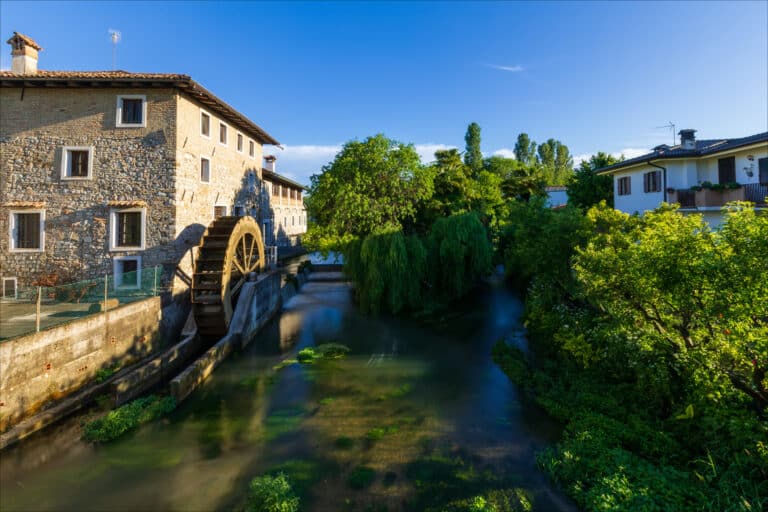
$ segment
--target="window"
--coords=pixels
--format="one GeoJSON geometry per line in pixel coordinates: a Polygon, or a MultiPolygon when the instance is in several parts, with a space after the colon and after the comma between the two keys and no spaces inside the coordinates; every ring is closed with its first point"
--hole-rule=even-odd
{"type": "Polygon", "coordinates": [[[144,208],[132,208],[128,209],[113,209],[110,216],[111,236],[111,250],[144,249],[145,231],[145,217],[146,212],[144,208]]]}
{"type": "Polygon", "coordinates": [[[222,145],[227,145],[227,127],[224,123],[220,123],[220,127],[219,134],[220,132],[219,140],[222,145]]]}
{"type": "Polygon", "coordinates": [[[200,174],[200,178],[201,182],[206,183],[210,183],[210,159],[205,157],[201,157],[200,174]]]}
{"type": "Polygon", "coordinates": [[[254,141],[250,140],[249,143],[249,155],[251,158],[255,158],[255,145],[254,141]]]}
{"type": "Polygon", "coordinates": [[[17,299],[17,277],[4,277],[2,280],[2,299],[9,299],[13,300],[17,299]]]}
{"type": "Polygon", "coordinates": [[[201,110],[201,135],[207,138],[210,138],[210,131],[211,119],[210,115],[206,112],[201,110]]]}
{"type": "Polygon", "coordinates": [[[272,195],[274,196],[278,196],[279,198],[280,192],[280,185],[278,184],[273,184],[272,187],[272,195]]]}
{"type": "Polygon", "coordinates": [[[227,215],[227,206],[222,206],[216,205],[218,206],[214,206],[214,219],[218,219],[219,218],[227,215]]]}
{"type": "Polygon", "coordinates": [[[237,135],[237,151],[242,153],[244,148],[244,144],[243,135],[239,133],[237,135]]]}
{"type": "Polygon", "coordinates": [[[768,157],[758,159],[759,183],[764,185],[768,183],[768,157]]]}
{"type": "Polygon", "coordinates": [[[141,288],[141,256],[126,256],[124,257],[115,258],[113,263],[114,283],[115,288],[141,288]]]}
{"type": "Polygon", "coordinates": [[[624,177],[618,178],[617,184],[618,188],[618,195],[631,195],[631,177],[626,176],[624,177]]]}
{"type": "Polygon", "coordinates": [[[734,182],[736,181],[735,170],[735,156],[718,159],[718,178],[720,184],[724,184],[734,182]]]}
{"type": "Polygon", "coordinates": [[[121,95],[117,97],[117,104],[116,127],[146,127],[146,119],[147,105],[146,96],[140,95],[121,95]]]}
{"type": "Polygon", "coordinates": [[[39,252],[44,251],[44,228],[45,214],[44,210],[10,211],[10,251],[39,252]]]}
{"type": "Polygon", "coordinates": [[[661,191],[661,171],[653,171],[644,174],[644,192],[648,193],[661,191]]]}
{"type": "Polygon", "coordinates": [[[92,176],[92,161],[93,147],[82,147],[66,146],[62,148],[61,179],[90,179],[92,176]]]}

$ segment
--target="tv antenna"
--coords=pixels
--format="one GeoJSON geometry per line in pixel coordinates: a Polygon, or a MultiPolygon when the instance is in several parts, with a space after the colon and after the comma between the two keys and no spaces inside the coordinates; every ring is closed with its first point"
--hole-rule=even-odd
{"type": "Polygon", "coordinates": [[[654,127],[657,129],[666,128],[671,129],[672,134],[673,138],[673,146],[677,145],[676,144],[676,135],[675,124],[670,121],[667,125],[660,126],[654,127]]]}
{"type": "Polygon", "coordinates": [[[112,69],[115,70],[116,68],[116,47],[121,38],[121,32],[117,30],[111,28],[108,30],[112,43],[112,69]]]}

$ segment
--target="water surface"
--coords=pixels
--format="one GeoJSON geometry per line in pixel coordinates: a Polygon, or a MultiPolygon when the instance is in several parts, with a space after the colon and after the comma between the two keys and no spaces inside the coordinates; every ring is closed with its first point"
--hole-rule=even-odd
{"type": "Polygon", "coordinates": [[[561,428],[522,396],[490,359],[491,346],[500,336],[521,345],[525,342],[519,321],[521,302],[499,284],[489,284],[449,312],[421,319],[363,316],[353,307],[349,285],[338,282],[311,281],[285,305],[284,311],[241,353],[232,355],[194,395],[165,420],[147,425],[112,444],[96,446],[78,440],[81,417],[69,420],[25,441],[0,455],[1,510],[230,510],[242,505],[251,478],[269,471],[282,470],[292,478],[307,510],[420,510],[444,498],[451,499],[493,488],[516,488],[527,494],[535,510],[576,510],[555,488],[535,466],[535,453],[557,439],[561,428]],[[302,348],[329,342],[343,343],[352,349],[346,358],[313,365],[292,365],[276,371],[273,367],[302,348]],[[350,487],[349,476],[361,465],[375,470],[373,483],[362,491],[350,487]]]}

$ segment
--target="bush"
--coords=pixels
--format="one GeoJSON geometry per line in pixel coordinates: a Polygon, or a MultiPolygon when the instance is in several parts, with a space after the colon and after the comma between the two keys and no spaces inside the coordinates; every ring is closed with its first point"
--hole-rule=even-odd
{"type": "Polygon", "coordinates": [[[250,512],[298,512],[300,503],[299,498],[295,495],[287,478],[284,473],[278,473],[276,476],[266,475],[255,478],[250,482],[248,499],[246,511],[250,512]]]}
{"type": "Polygon", "coordinates": [[[87,441],[106,442],[114,440],[140,425],[154,420],[166,415],[175,409],[177,403],[173,397],[160,397],[152,395],[137,399],[110,412],[105,416],[85,424],[83,435],[87,441]]]}
{"type": "Polygon", "coordinates": [[[373,482],[375,478],[375,470],[367,466],[359,466],[350,473],[348,480],[348,485],[354,489],[363,489],[369,487],[373,482]]]}

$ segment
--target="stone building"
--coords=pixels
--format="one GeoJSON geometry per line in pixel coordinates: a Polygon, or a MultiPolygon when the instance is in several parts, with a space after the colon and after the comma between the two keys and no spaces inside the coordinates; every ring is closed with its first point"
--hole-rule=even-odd
{"type": "Polygon", "coordinates": [[[268,154],[265,158],[265,166],[262,170],[264,192],[267,199],[263,214],[262,227],[265,234],[266,245],[285,246],[295,246],[301,244],[301,237],[307,230],[307,217],[302,195],[305,189],[302,185],[283,176],[279,175],[276,171],[276,157],[268,154]]]}
{"type": "Polygon", "coordinates": [[[5,291],[37,283],[90,278],[115,273],[115,286],[133,286],[142,268],[163,264],[167,282],[177,267],[191,276],[191,258],[184,256],[197,246],[204,229],[216,216],[249,213],[259,218],[261,213],[262,145],[279,144],[271,135],[186,75],[116,71],[45,71],[37,69],[39,45],[29,37],[16,33],[7,42],[12,45],[12,71],[0,71],[0,239],[0,277],[5,291]]]}

